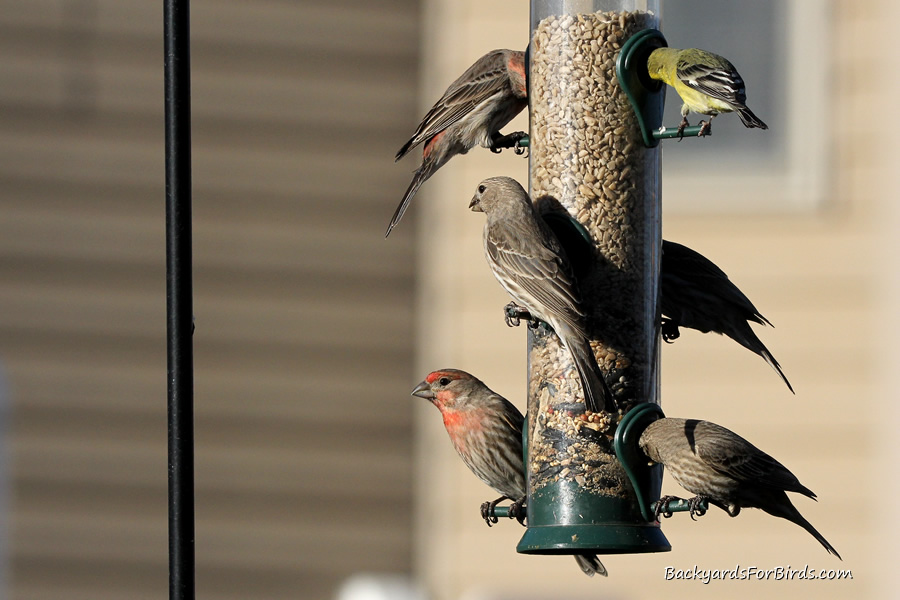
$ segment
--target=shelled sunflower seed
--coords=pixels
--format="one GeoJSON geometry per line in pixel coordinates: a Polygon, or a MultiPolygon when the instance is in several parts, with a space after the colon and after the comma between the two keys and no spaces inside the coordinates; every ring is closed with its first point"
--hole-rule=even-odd
{"type": "Polygon", "coordinates": [[[659,234],[659,162],[658,151],[644,148],[637,121],[627,98],[616,79],[615,62],[622,45],[632,34],[657,24],[657,16],[647,12],[604,12],[550,16],[541,21],[533,32],[531,52],[531,107],[530,182],[532,198],[549,198],[539,210],[565,210],[586,228],[592,239],[588,250],[591,269],[579,280],[594,353],[619,406],[619,414],[586,414],[579,378],[569,357],[554,335],[531,332],[529,350],[531,381],[529,388],[529,413],[534,416],[530,438],[530,473],[535,490],[559,478],[573,479],[582,487],[601,495],[625,497],[630,493],[625,474],[612,456],[611,437],[622,414],[637,402],[650,400],[657,351],[653,345],[656,311],[656,288],[653,269],[655,240],[659,234]],[[568,409],[565,405],[574,403],[580,408],[568,409]]]}

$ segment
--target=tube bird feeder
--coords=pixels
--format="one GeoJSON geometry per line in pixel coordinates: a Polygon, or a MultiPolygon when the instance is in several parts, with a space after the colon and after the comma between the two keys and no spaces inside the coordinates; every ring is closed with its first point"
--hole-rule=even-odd
{"type": "MultiPolygon", "coordinates": [[[[570,357],[555,336],[540,328],[531,328],[528,335],[527,530],[517,548],[520,553],[561,554],[589,551],[600,553],[639,553],[671,550],[657,523],[645,517],[646,512],[616,454],[613,442],[617,426],[627,412],[642,403],[659,404],[659,322],[657,305],[661,238],[660,217],[660,151],[645,144],[636,114],[616,77],[616,60],[624,44],[635,34],[659,26],[659,0],[531,0],[530,89],[530,193],[542,214],[561,239],[577,272],[595,357],[618,406],[617,413],[587,413],[580,381],[570,357]]],[[[656,470],[647,486],[658,494],[661,472],[656,470]]]]}

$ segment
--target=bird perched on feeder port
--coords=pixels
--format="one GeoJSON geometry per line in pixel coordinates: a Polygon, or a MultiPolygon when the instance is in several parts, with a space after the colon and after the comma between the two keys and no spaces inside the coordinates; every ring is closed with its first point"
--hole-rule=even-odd
{"type": "MultiPolygon", "coordinates": [[[[777,372],[792,393],[793,389],[778,362],[753,331],[750,322],[771,326],[770,322],[765,318],[719,267],[699,253],[678,243],[662,240],[660,275],[660,311],[662,315],[661,334],[664,340],[670,343],[680,337],[679,327],[685,327],[705,333],[712,331],[729,337],[761,357],[777,372]]],[[[541,217],[557,238],[574,268],[576,278],[589,270],[593,260],[593,244],[587,231],[566,212],[547,210],[547,205],[538,201],[537,206],[539,213],[544,207],[541,217]]],[[[526,309],[510,304],[507,308],[507,325],[517,325],[520,319],[534,320],[526,309]]]]}
{"type": "Polygon", "coordinates": [[[680,136],[688,125],[687,116],[691,111],[709,116],[709,121],[701,121],[702,126],[698,135],[702,136],[710,132],[712,119],[720,113],[737,112],[745,127],[767,129],[767,125],[746,106],[746,94],[744,81],[733,65],[725,58],[707,51],[694,48],[678,49],[663,47],[655,50],[650,54],[647,66],[650,77],[672,86],[684,102],[681,111],[683,118],[677,130],[680,136]]]}
{"type": "Polygon", "coordinates": [[[403,216],[411,200],[422,184],[455,155],[464,154],[479,145],[499,152],[500,147],[518,147],[518,141],[526,135],[523,131],[503,136],[499,130],[505,126],[528,105],[524,52],[498,48],[480,58],[449,86],[442,96],[426,114],[413,135],[396,154],[395,161],[400,159],[423,141],[423,159],[393,216],[386,233],[386,238],[403,216]]]}
{"type": "MultiPolygon", "coordinates": [[[[425,379],[414,388],[412,395],[429,400],[442,414],[444,426],[457,453],[469,469],[481,480],[502,496],[496,500],[481,505],[482,516],[489,526],[498,520],[492,513],[497,504],[505,499],[514,501],[509,517],[516,517],[521,523],[524,518],[522,511],[526,496],[522,435],[524,420],[522,413],[512,404],[469,373],[454,369],[443,369],[428,374],[425,379]]],[[[606,568],[594,553],[575,555],[576,562],[588,577],[597,574],[608,576],[606,568]]]]}
{"type": "Polygon", "coordinates": [[[537,212],[529,196],[518,182],[508,177],[494,177],[482,181],[478,186],[469,206],[472,211],[485,213],[486,219],[483,234],[485,256],[493,274],[517,304],[522,306],[533,316],[547,323],[559,338],[561,344],[571,355],[581,380],[587,410],[595,413],[604,410],[616,412],[614,398],[607,387],[592,350],[586,327],[586,314],[582,306],[582,299],[567,258],[559,241],[537,212]]]}
{"type": "MultiPolygon", "coordinates": [[[[639,447],[653,461],[664,465],[675,480],[685,489],[697,495],[689,501],[692,516],[704,513],[696,508],[703,498],[726,511],[732,517],[738,516],[742,508],[759,508],[771,515],[786,519],[802,527],[824,546],[828,552],[840,558],[839,554],[831,545],[798,511],[787,496],[786,491],[799,493],[815,500],[815,494],[799,482],[796,476],[775,459],[728,429],[707,421],[670,418],[661,418],[649,425],[639,438],[639,447]]],[[[674,497],[664,496],[657,505],[657,519],[661,508],[674,497]]]]}
{"type": "Polygon", "coordinates": [[[679,327],[694,329],[704,333],[712,331],[727,336],[764,359],[779,375],[793,394],[794,390],[776,359],[753,331],[749,322],[772,326],[769,322],[718,266],[696,251],[677,243],[663,240],[660,273],[660,310],[663,316],[661,331],[664,340],[670,342],[680,337],[679,327]]]}

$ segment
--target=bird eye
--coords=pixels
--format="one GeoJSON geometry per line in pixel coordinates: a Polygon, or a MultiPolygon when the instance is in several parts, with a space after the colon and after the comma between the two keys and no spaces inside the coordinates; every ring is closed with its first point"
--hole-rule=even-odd
{"type": "Polygon", "coordinates": [[[439,384],[442,386],[446,386],[450,383],[450,379],[447,377],[441,377],[439,380],[439,384]]]}
{"type": "Polygon", "coordinates": [[[482,185],[478,185],[480,186],[477,189],[478,193],[484,193],[486,190],[486,186],[482,185]]]}

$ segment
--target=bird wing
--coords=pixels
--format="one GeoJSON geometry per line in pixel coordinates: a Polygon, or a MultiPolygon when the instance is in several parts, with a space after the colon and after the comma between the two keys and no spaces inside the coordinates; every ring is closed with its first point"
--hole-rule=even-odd
{"type": "Polygon", "coordinates": [[[667,314],[666,308],[675,309],[678,303],[683,310],[696,309],[701,306],[716,306],[725,303],[734,307],[743,319],[772,326],[746,296],[728,277],[718,266],[701,254],[681,244],[664,240],[662,245],[661,276],[663,311],[666,316],[678,319],[676,314],[667,314]],[[707,297],[706,302],[695,296],[707,297]],[[676,302],[675,298],[682,298],[682,302],[676,302]]]}
{"type": "Polygon", "coordinates": [[[732,64],[720,56],[715,60],[706,60],[702,57],[691,56],[679,58],[676,65],[676,76],[686,85],[721,101],[738,106],[744,106],[746,101],[745,83],[732,64]]]}
{"type": "Polygon", "coordinates": [[[524,417],[520,411],[514,405],[504,398],[498,395],[496,396],[505,406],[507,410],[500,412],[500,417],[508,427],[520,437],[524,426],[524,417]]]}
{"type": "Polygon", "coordinates": [[[489,243],[485,246],[492,262],[526,295],[541,305],[543,313],[550,313],[559,318],[575,330],[586,335],[583,323],[584,315],[580,308],[581,299],[568,264],[561,254],[561,250],[543,234],[526,235],[520,229],[524,224],[515,220],[504,219],[492,224],[487,231],[489,243]],[[527,248],[521,243],[522,239],[541,240],[537,248],[527,248]]]}
{"type": "Polygon", "coordinates": [[[775,489],[795,491],[797,487],[803,487],[792,473],[779,462],[738,435],[718,425],[707,422],[699,422],[696,436],[695,453],[711,468],[740,482],[747,482],[775,489]]]}
{"type": "Polygon", "coordinates": [[[396,159],[400,158],[414,147],[459,121],[472,112],[481,104],[509,86],[509,76],[504,51],[495,49],[477,61],[449,86],[443,95],[426,114],[412,137],[397,154],[396,159]]]}

